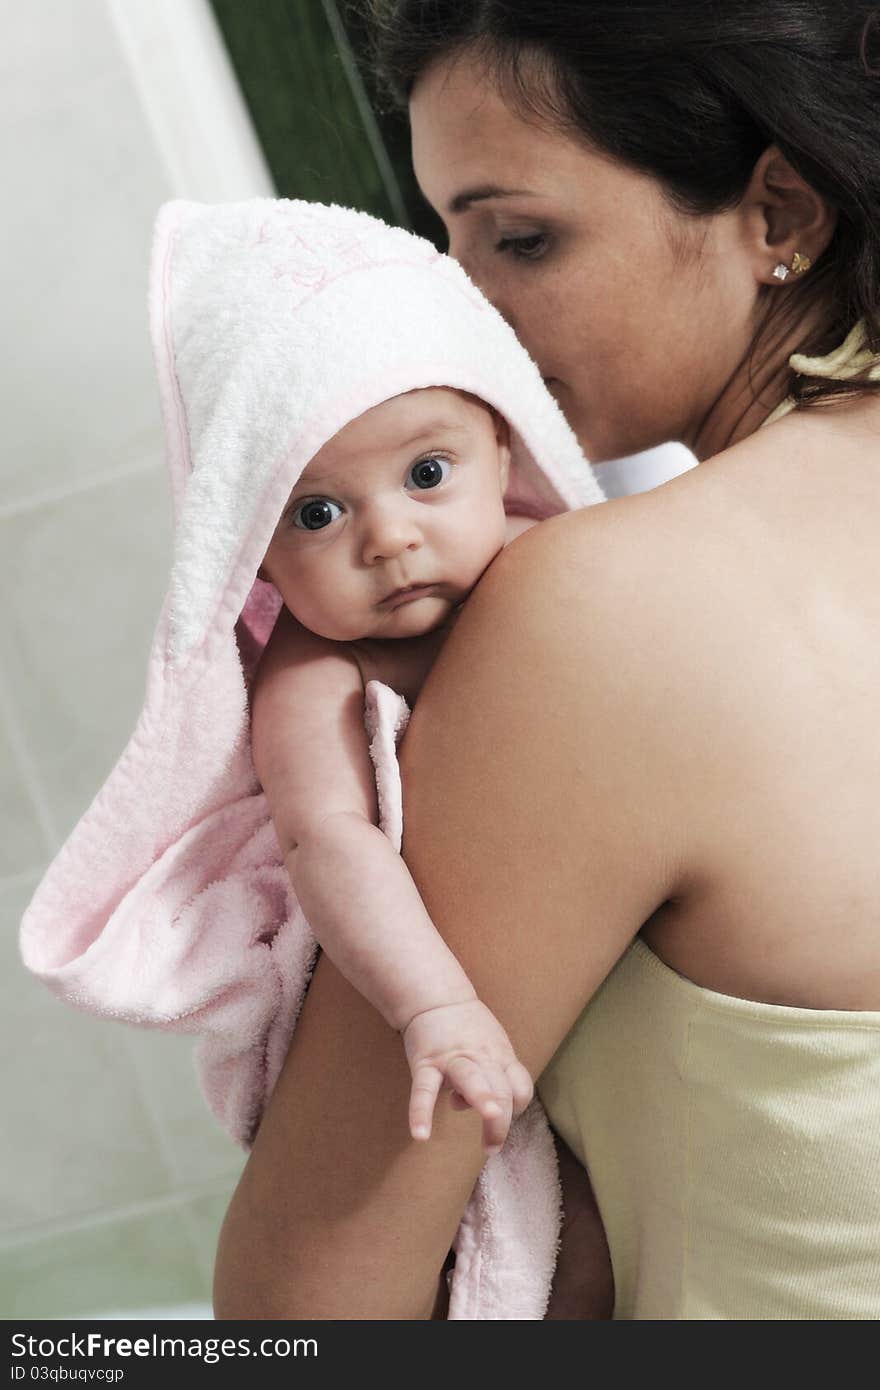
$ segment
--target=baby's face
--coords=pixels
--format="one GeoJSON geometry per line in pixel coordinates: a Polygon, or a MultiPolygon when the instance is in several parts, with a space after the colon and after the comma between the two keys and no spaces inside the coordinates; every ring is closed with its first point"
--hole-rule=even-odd
{"type": "Polygon", "coordinates": [[[289,498],[260,570],[274,583],[291,613],[309,630],[335,640],[415,637],[441,625],[469,592],[506,540],[503,498],[510,463],[506,428],[484,405],[451,388],[427,388],[396,396],[365,412],[332,437],[308,465],[289,498]],[[396,592],[409,586],[421,586],[408,595],[396,592]]]}

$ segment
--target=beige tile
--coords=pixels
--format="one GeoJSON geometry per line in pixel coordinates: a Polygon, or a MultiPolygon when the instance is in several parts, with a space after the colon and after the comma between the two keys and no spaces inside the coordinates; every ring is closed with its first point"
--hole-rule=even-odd
{"type": "MultiPolygon", "coordinates": [[[[13,751],[10,735],[0,718],[0,879],[19,874],[26,870],[39,868],[48,857],[49,847],[31,796],[21,776],[13,751]]],[[[0,710],[2,710],[2,692],[0,692],[0,710]]]]}
{"type": "Polygon", "coordinates": [[[16,722],[22,731],[59,844],[88,807],[132,734],[144,698],[150,643],[167,585],[170,557],[170,501],[164,468],[155,468],[0,521],[0,591],[6,597],[0,613],[0,640],[6,661],[6,686],[16,722]]]}
{"type": "Polygon", "coordinates": [[[180,1208],[175,1206],[121,1219],[105,1221],[0,1249],[0,1318],[65,1319],[106,1311],[209,1301],[211,1293],[180,1208]]]}
{"type": "Polygon", "coordinates": [[[70,70],[51,103],[41,103],[14,123],[3,121],[7,134],[1,168],[6,206],[27,211],[3,223],[4,261],[16,269],[4,282],[4,339],[8,343],[1,386],[4,427],[2,495],[7,504],[104,474],[134,454],[143,457],[161,423],[149,338],[147,300],[149,256],[155,213],[172,188],[130,77],[123,69],[81,87],[76,83],[73,58],[70,70]]]}
{"type": "Polygon", "coordinates": [[[210,1291],[213,1287],[213,1275],[220,1230],[233,1193],[235,1184],[231,1183],[228,1190],[205,1194],[192,1200],[190,1206],[196,1246],[203,1274],[210,1291]]]}
{"type": "Polygon", "coordinates": [[[37,882],[25,878],[0,882],[0,1009],[2,1013],[2,1047],[0,1051],[0,1092],[3,1098],[4,1147],[0,1193],[0,1237],[23,1231],[36,1237],[41,1227],[56,1220],[91,1217],[111,1207],[135,1205],[170,1193],[172,1182],[127,1046],[125,1025],[87,1015],[60,1001],[22,965],[18,948],[18,924],[37,882]]]}
{"type": "Polygon", "coordinates": [[[4,109],[14,119],[31,112],[56,99],[60,88],[75,83],[80,90],[109,72],[121,71],[123,60],[107,9],[106,0],[81,0],[74,6],[67,0],[40,0],[39,4],[5,6],[3,14],[3,49],[2,68],[4,109]]]}
{"type": "Polygon", "coordinates": [[[246,1155],[221,1126],[210,1110],[199,1085],[194,1056],[196,1041],[194,1037],[132,1029],[129,1040],[140,1077],[144,1095],[162,1135],[166,1156],[175,1187],[199,1188],[209,1184],[228,1182],[231,1191],[246,1160],[246,1155]]]}

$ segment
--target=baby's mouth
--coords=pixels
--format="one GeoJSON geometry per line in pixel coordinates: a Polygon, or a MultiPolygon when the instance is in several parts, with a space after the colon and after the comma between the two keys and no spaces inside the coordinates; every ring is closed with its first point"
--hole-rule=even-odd
{"type": "Polygon", "coordinates": [[[438,587],[433,583],[424,583],[405,586],[394,591],[381,600],[382,605],[394,602],[404,602],[410,599],[414,599],[427,591],[438,587]]]}

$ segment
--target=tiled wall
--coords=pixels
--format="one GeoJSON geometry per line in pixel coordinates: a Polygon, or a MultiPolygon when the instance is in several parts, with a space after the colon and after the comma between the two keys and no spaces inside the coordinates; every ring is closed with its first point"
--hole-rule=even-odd
{"type": "Polygon", "coordinates": [[[170,511],[146,314],[146,276],[153,219],[159,203],[174,195],[217,200],[272,192],[207,0],[36,0],[23,6],[4,0],[2,14],[4,84],[0,90],[3,279],[3,449],[0,461],[0,951],[0,1071],[5,1139],[0,1196],[0,1317],[70,1317],[106,1310],[209,1300],[216,1233],[244,1157],[212,1120],[196,1083],[190,1040],[104,1022],[62,1004],[22,968],[16,943],[19,918],[41,875],[116,761],[141,709],[150,640],[163,598],[170,554],[170,511]]]}

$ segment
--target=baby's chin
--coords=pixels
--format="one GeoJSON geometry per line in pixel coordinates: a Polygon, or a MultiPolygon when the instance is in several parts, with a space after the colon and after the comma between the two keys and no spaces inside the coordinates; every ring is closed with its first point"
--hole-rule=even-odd
{"type": "Polygon", "coordinates": [[[386,614],[369,635],[375,638],[401,639],[419,637],[443,627],[457,606],[446,597],[432,594],[403,604],[386,614]]]}

